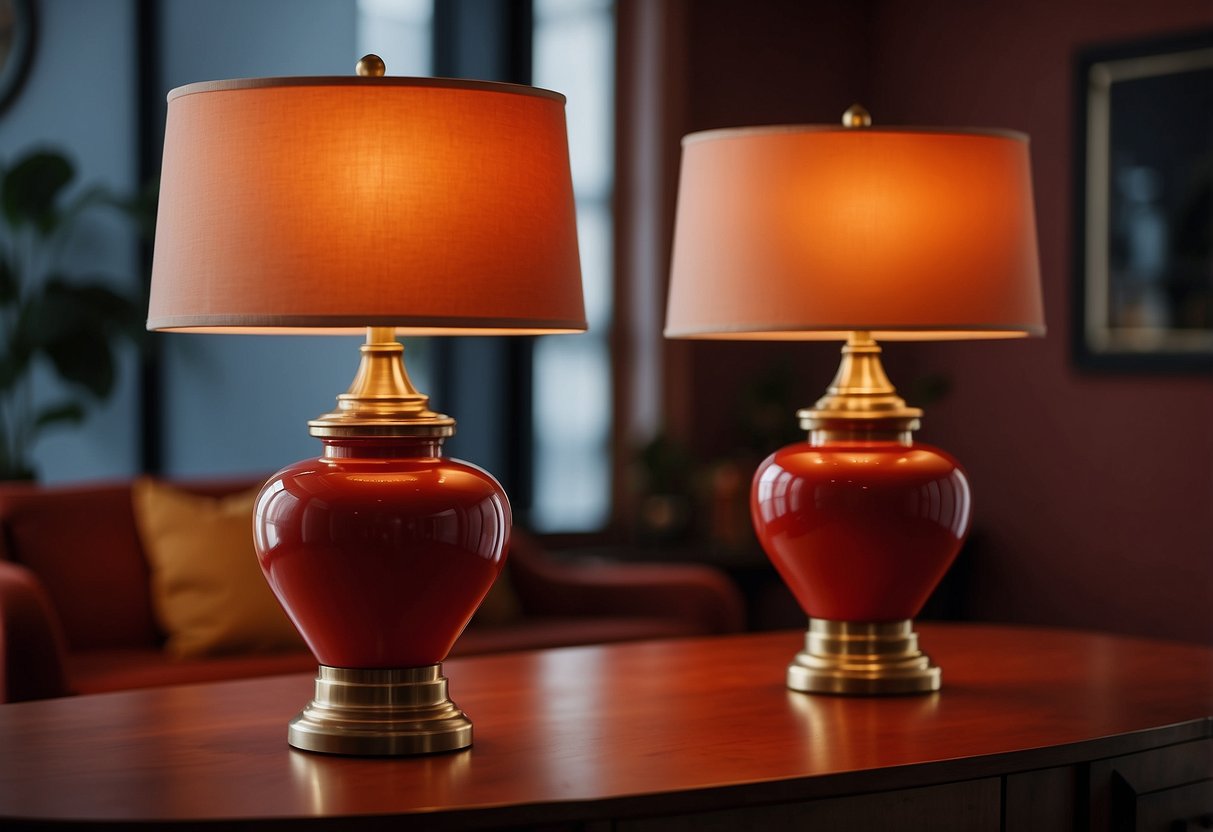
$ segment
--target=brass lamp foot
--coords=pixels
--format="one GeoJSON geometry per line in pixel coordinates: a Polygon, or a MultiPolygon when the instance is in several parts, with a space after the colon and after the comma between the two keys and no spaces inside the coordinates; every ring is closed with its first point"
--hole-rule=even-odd
{"type": "Polygon", "coordinates": [[[807,633],[805,650],[797,654],[787,671],[787,687],[800,692],[858,695],[913,694],[940,690],[941,672],[917,646],[917,638],[910,620],[877,623],[845,622],[811,619],[807,633]]]}
{"type": "Polygon", "coordinates": [[[288,744],[304,750],[334,754],[364,756],[397,756],[423,754],[463,749],[472,745],[472,723],[448,697],[447,680],[441,673],[441,663],[424,667],[396,669],[356,669],[319,666],[313,701],[291,721],[288,732],[288,744]]]}

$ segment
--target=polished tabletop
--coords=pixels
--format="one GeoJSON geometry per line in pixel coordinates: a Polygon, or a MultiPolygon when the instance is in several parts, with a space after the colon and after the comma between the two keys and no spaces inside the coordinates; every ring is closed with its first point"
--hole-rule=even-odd
{"type": "Polygon", "coordinates": [[[453,660],[445,664],[453,698],[475,721],[475,745],[470,750],[417,758],[369,759],[331,757],[291,749],[286,742],[286,723],[312,695],[310,676],[297,675],[106,694],[0,706],[0,823],[13,819],[183,822],[331,817],[373,819],[418,814],[442,825],[537,822],[653,811],[681,811],[926,784],[1059,765],[1213,735],[1213,648],[1053,629],[920,624],[921,645],[943,669],[943,690],[937,694],[883,698],[846,698],[795,693],[784,688],[784,667],[801,644],[802,633],[786,632],[535,651],[453,660]]]}

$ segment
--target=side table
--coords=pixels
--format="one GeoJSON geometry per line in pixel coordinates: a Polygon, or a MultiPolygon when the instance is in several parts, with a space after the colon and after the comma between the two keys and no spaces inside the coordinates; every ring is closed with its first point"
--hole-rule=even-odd
{"type": "Polygon", "coordinates": [[[289,676],[98,695],[0,706],[0,828],[122,827],[139,821],[161,828],[209,828],[221,821],[268,828],[396,829],[410,821],[431,829],[523,828],[639,832],[662,829],[725,830],[811,825],[813,829],[897,828],[904,830],[1170,829],[1203,822],[1213,809],[1213,648],[1091,633],[995,626],[921,624],[922,645],[943,668],[944,690],[938,694],[884,699],[802,695],[783,687],[784,667],[802,639],[796,631],[503,654],[449,661],[446,666],[458,703],[475,722],[475,746],[468,751],[410,759],[343,759],[293,750],[285,742],[286,722],[311,695],[310,677],[289,676]]]}

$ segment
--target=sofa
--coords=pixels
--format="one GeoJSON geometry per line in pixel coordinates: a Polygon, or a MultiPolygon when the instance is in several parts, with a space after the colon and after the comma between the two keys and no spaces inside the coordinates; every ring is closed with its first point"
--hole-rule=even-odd
{"type": "MultiPolygon", "coordinates": [[[[165,635],[153,610],[151,572],[132,506],[132,482],[51,487],[0,483],[0,703],[52,697],[315,670],[315,660],[305,649],[180,658],[165,650],[165,635]]],[[[704,565],[623,564],[612,562],[567,562],[547,554],[536,539],[516,529],[504,575],[510,592],[509,612],[483,624],[479,612],[456,645],[452,655],[733,632],[743,628],[744,612],[739,592],[721,572],[704,565]]],[[[250,481],[175,484],[193,495],[220,496],[250,487],[250,481]]]]}

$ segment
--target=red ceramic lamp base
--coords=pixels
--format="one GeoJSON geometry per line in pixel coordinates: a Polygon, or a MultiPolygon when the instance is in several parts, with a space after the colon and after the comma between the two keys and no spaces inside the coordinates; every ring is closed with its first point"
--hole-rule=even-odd
{"type": "Polygon", "coordinates": [[[265,578],[322,665],[345,668],[398,668],[431,666],[443,661],[504,565],[510,522],[509,507],[501,487],[491,476],[474,466],[441,456],[437,439],[326,440],[325,456],[292,465],[275,475],[263,489],[257,503],[256,543],[265,578]]]}
{"type": "Polygon", "coordinates": [[[810,617],[851,622],[898,621],[915,617],[954,559],[967,532],[970,501],[968,483],[955,459],[929,445],[886,440],[828,440],[790,445],[769,457],[756,472],[752,495],[752,513],[758,536],[770,559],[810,617]]]}
{"type": "Polygon", "coordinates": [[[350,391],[338,398],[338,410],[309,423],[310,432],[324,441],[324,456],[291,465],[274,475],[262,489],[255,507],[254,537],[260,565],[271,588],[321,664],[314,699],[290,725],[288,742],[305,750],[354,755],[420,754],[464,748],[472,743],[471,723],[449,698],[440,665],[502,570],[508,546],[512,511],[498,481],[477,467],[442,456],[442,441],[454,432],[453,419],[427,410],[427,398],[413,389],[402,366],[402,348],[389,328],[372,328],[362,349],[363,361],[350,391]]]}
{"type": "Polygon", "coordinates": [[[472,724],[450,699],[440,665],[503,567],[511,515],[501,487],[485,471],[441,456],[435,440],[326,440],[326,456],[286,468],[267,483],[257,503],[256,541],[265,578],[321,663],[314,699],[289,726],[288,743],[300,749],[336,754],[381,756],[422,754],[470,747],[472,724]]]}
{"type": "Polygon", "coordinates": [[[789,687],[808,692],[871,694],[925,692],[939,689],[940,673],[919,650],[910,624],[958,554],[970,524],[970,493],[967,478],[955,459],[942,450],[911,440],[922,411],[906,407],[886,378],[879,362],[880,348],[863,333],[854,333],[844,349],[842,366],[826,397],[799,414],[810,440],[777,450],[757,468],[752,487],[751,512],[757,535],[770,559],[812,622],[805,647],[788,670],[789,687]]]}

